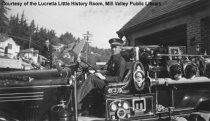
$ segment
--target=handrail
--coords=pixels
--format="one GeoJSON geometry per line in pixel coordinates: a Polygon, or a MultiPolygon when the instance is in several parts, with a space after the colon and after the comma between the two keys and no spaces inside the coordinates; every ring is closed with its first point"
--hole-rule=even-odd
{"type": "Polygon", "coordinates": [[[190,79],[182,78],[178,80],[174,80],[170,78],[159,78],[157,79],[151,78],[151,82],[152,86],[159,85],[166,85],[181,84],[186,84],[201,83],[210,83],[210,78],[204,77],[196,77],[192,79],[190,79]]]}
{"type": "Polygon", "coordinates": [[[200,55],[196,54],[198,55],[194,54],[195,55],[191,54],[157,54],[157,56],[186,56],[186,57],[190,56],[203,57],[210,57],[210,55],[200,55]]]}

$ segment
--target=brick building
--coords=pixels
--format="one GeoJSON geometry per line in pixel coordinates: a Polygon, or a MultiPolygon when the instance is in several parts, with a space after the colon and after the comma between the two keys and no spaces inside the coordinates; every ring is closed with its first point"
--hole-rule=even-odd
{"type": "Polygon", "coordinates": [[[160,2],[160,6],[146,6],[121,28],[117,33],[119,37],[125,36],[128,41],[128,44],[133,46],[142,45],[156,45],[179,46],[186,46],[186,50],[188,54],[200,54],[206,51],[209,56],[210,54],[210,0],[153,0],[150,2],[160,2]],[[200,49],[195,50],[200,47],[200,49]]]}

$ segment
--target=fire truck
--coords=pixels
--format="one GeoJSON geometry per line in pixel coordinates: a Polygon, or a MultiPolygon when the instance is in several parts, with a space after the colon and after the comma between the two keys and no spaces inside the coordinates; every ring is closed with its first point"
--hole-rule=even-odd
{"type": "MultiPolygon", "coordinates": [[[[182,121],[209,121],[210,113],[210,58],[207,54],[197,55],[190,55],[183,52],[181,47],[163,47],[155,45],[129,47],[123,47],[122,55],[126,61],[126,71],[123,80],[118,83],[111,83],[106,86],[104,90],[97,91],[101,96],[102,100],[95,99],[90,96],[89,97],[94,104],[91,105],[97,113],[102,113],[103,120],[110,121],[182,121]]],[[[0,73],[0,121],[78,121],[77,102],[76,96],[77,92],[77,88],[82,82],[91,69],[91,65],[83,61],[76,61],[76,62],[61,65],[57,63],[57,69],[44,70],[14,71],[4,72],[0,73]]]]}
{"type": "Polygon", "coordinates": [[[131,49],[133,52],[131,59],[132,67],[128,70],[132,73],[128,73],[125,80],[123,80],[122,84],[111,84],[107,87],[106,104],[106,120],[116,121],[119,120],[133,120],[148,121],[177,120],[186,120],[191,121],[198,120],[199,114],[202,114],[206,116],[204,120],[209,120],[209,113],[210,105],[209,96],[210,98],[209,89],[210,85],[209,72],[209,56],[205,54],[201,55],[193,55],[185,54],[182,50],[183,47],[169,47],[167,48],[154,45],[149,45],[151,46],[128,47],[124,49],[131,49]],[[141,74],[142,79],[137,75],[141,74]]]}

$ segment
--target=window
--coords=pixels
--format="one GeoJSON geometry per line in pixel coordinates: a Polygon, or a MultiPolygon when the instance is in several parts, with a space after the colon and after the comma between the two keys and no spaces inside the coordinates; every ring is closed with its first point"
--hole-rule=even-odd
{"type": "Polygon", "coordinates": [[[170,60],[176,59],[174,60],[178,59],[181,59],[181,56],[175,56],[177,55],[181,55],[186,53],[186,47],[184,46],[174,46],[176,47],[171,47],[167,48],[169,49],[169,55],[173,55],[168,57],[170,58],[170,60]]]}
{"type": "Polygon", "coordinates": [[[12,49],[12,44],[9,44],[8,42],[8,49],[12,49]]]}
{"type": "Polygon", "coordinates": [[[33,52],[33,56],[37,56],[37,53],[35,52],[33,52]]]}

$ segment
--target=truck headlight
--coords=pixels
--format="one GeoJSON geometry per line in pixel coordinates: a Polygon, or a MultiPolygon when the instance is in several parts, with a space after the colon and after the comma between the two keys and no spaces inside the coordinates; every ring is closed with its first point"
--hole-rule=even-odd
{"type": "Polygon", "coordinates": [[[198,70],[197,66],[193,63],[186,63],[183,68],[183,70],[185,77],[189,79],[193,79],[196,75],[198,70]]]}
{"type": "Polygon", "coordinates": [[[129,106],[128,102],[124,102],[123,104],[123,108],[127,110],[128,108],[129,110],[129,106]]]}
{"type": "Polygon", "coordinates": [[[168,64],[167,68],[170,78],[174,79],[175,80],[180,80],[178,79],[182,78],[182,67],[178,62],[174,61],[169,61],[168,64]]]}
{"type": "Polygon", "coordinates": [[[116,111],[117,109],[117,105],[113,103],[114,104],[111,104],[110,108],[112,111],[116,111]]]}

